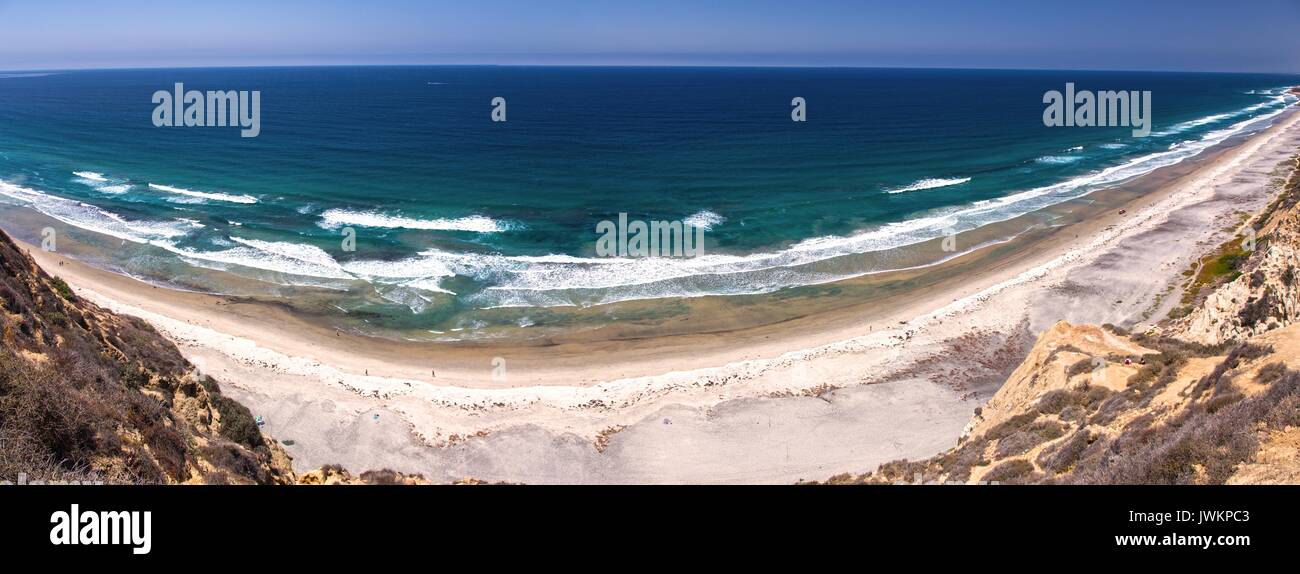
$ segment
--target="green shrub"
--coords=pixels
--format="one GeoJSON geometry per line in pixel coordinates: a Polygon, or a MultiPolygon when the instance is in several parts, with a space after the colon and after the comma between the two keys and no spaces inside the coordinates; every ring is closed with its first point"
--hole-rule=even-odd
{"type": "Polygon", "coordinates": [[[212,394],[210,399],[220,415],[221,428],[220,434],[233,442],[244,445],[251,449],[266,446],[263,437],[250,410],[241,404],[220,394],[212,394]]]}
{"type": "Polygon", "coordinates": [[[76,301],[76,295],[67,283],[60,276],[50,276],[50,282],[54,290],[64,299],[68,301],[76,301]]]}

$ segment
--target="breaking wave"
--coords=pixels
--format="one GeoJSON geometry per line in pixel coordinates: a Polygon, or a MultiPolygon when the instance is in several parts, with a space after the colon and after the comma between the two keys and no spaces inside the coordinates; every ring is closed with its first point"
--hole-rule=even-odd
{"type": "Polygon", "coordinates": [[[512,226],[485,216],[476,215],[453,219],[440,218],[430,219],[420,219],[391,215],[373,211],[353,211],[342,209],[329,209],[320,215],[320,226],[327,229],[334,229],[347,225],[377,228],[398,228],[422,230],[461,231],[488,233],[506,231],[512,226]]]}
{"type": "Polygon", "coordinates": [[[254,204],[258,203],[258,199],[249,195],[234,195],[222,193],[196,191],[165,185],[150,183],[147,186],[152,189],[169,193],[207,200],[212,200],[244,204],[254,204]]]}
{"type": "Polygon", "coordinates": [[[937,178],[923,179],[903,187],[887,190],[888,193],[893,194],[932,189],[964,184],[970,182],[971,178],[967,177],[965,178],[937,178]]]}

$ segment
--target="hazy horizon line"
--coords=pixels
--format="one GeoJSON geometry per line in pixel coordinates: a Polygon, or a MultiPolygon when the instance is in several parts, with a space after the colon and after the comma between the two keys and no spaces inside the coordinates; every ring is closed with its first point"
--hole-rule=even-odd
{"type": "Polygon", "coordinates": [[[984,66],[864,65],[826,64],[817,65],[801,64],[772,64],[750,63],[709,64],[659,63],[655,64],[637,63],[445,63],[281,63],[194,65],[118,65],[78,67],[39,67],[0,69],[0,73],[39,73],[150,70],[244,69],[295,68],[401,67],[405,68],[426,67],[509,67],[542,68],[610,68],[759,69],[933,70],[972,71],[1078,72],[1133,73],[1157,73],[1180,74],[1190,73],[1217,74],[1300,76],[1300,71],[1239,71],[1171,69],[1131,69],[1070,67],[1054,68],[984,66]]]}

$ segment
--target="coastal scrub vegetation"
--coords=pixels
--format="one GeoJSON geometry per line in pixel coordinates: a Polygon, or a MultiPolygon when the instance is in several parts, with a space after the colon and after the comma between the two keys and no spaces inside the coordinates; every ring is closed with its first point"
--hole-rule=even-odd
{"type": "Polygon", "coordinates": [[[1118,392],[1098,385],[1078,385],[1046,391],[1023,410],[980,432],[963,438],[957,447],[925,461],[894,460],[865,475],[838,475],[827,482],[834,484],[898,482],[969,482],[1093,484],[1223,484],[1259,451],[1263,437],[1300,424],[1300,375],[1279,362],[1267,360],[1276,352],[1271,346],[1252,342],[1209,346],[1147,335],[1143,345],[1158,351],[1144,356],[1145,363],[1118,392]],[[1218,358],[1208,373],[1190,381],[1184,372],[1192,359],[1218,358]],[[1177,408],[1153,406],[1153,398],[1161,394],[1175,397],[1177,408]],[[1264,389],[1246,393],[1237,380],[1254,368],[1251,387],[1264,389]],[[1177,383],[1177,393],[1163,393],[1177,383]]]}
{"type": "Polygon", "coordinates": [[[1258,449],[1261,431],[1280,430],[1300,423],[1300,374],[1286,372],[1270,384],[1264,393],[1248,397],[1234,389],[1230,383],[1210,389],[1206,398],[1162,424],[1148,426],[1130,425],[1104,449],[1099,449],[1067,476],[1066,482],[1078,483],[1133,484],[1222,484],[1258,449]]]}
{"type": "Polygon", "coordinates": [[[1181,303],[1184,307],[1178,315],[1185,315],[1188,307],[1197,304],[1204,293],[1217,286],[1234,280],[1242,274],[1242,269],[1252,253],[1244,247],[1245,236],[1238,236],[1220,246],[1213,252],[1196,261],[1183,275],[1191,279],[1185,288],[1181,303]]]}
{"type": "Polygon", "coordinates": [[[245,446],[250,449],[256,449],[265,446],[265,441],[250,410],[245,406],[221,394],[218,384],[214,379],[205,375],[202,379],[204,387],[211,392],[210,399],[218,413],[221,424],[221,435],[234,442],[245,446]]]}
{"type": "Polygon", "coordinates": [[[141,319],[116,315],[78,298],[63,280],[47,275],[5,235],[0,231],[0,398],[0,480],[108,482],[112,483],[283,482],[290,471],[272,464],[272,455],[248,409],[221,394],[214,380],[196,384],[194,370],[175,347],[141,319]]]}

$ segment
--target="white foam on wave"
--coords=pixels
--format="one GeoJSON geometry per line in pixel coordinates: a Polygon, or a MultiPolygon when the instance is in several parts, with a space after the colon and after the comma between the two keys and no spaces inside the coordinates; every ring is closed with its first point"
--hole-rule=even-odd
{"type": "Polygon", "coordinates": [[[1050,155],[1038,157],[1034,160],[1036,163],[1052,165],[1060,165],[1074,163],[1084,159],[1084,156],[1068,156],[1050,155]]]}
{"type": "Polygon", "coordinates": [[[287,242],[276,242],[230,237],[239,246],[217,251],[203,251],[180,247],[168,242],[157,243],[160,247],[187,259],[233,265],[303,277],[346,280],[353,279],[328,253],[314,246],[287,242]]]}
{"type": "Polygon", "coordinates": [[[587,305],[633,299],[769,292],[792,286],[831,282],[865,274],[864,270],[826,269],[822,262],[846,255],[876,252],[931,240],[948,232],[961,232],[1016,217],[1183,161],[1283,111],[1278,110],[1271,114],[1252,118],[1210,133],[1179,149],[1150,153],[1098,171],[1061,182],[963,206],[937,210],[913,219],[891,223],[848,236],[828,236],[806,239],[780,251],[745,255],[709,254],[693,258],[583,258],[557,254],[539,257],[465,254],[430,251],[421,253],[424,263],[455,273],[494,283],[477,297],[475,302],[488,306],[571,305],[576,293],[587,305]],[[609,290],[600,294],[587,290],[609,290]]]}
{"type": "Polygon", "coordinates": [[[887,190],[887,193],[893,194],[932,189],[964,184],[970,182],[971,178],[967,177],[965,178],[929,178],[920,180],[903,187],[887,190]]]}
{"type": "Polygon", "coordinates": [[[1216,114],[1184,122],[1176,125],[1167,130],[1154,134],[1158,137],[1164,135],[1169,135],[1204,125],[1214,123],[1234,117],[1240,113],[1245,113],[1245,109],[1241,111],[1216,114]]]}
{"type": "Polygon", "coordinates": [[[93,205],[44,193],[39,191],[0,181],[0,194],[17,200],[21,203],[66,224],[131,242],[146,244],[183,236],[202,225],[188,220],[179,220],[168,222],[141,220],[129,220],[117,214],[93,205]]]}
{"type": "Polygon", "coordinates": [[[213,192],[206,192],[196,191],[165,185],[149,183],[147,187],[156,190],[195,198],[245,204],[254,204],[258,203],[258,199],[249,195],[236,195],[213,192]]]}
{"type": "Polygon", "coordinates": [[[452,219],[443,218],[427,219],[419,219],[390,215],[374,211],[353,211],[335,208],[323,212],[320,216],[319,226],[328,229],[336,229],[343,226],[350,225],[377,228],[399,228],[420,230],[461,231],[488,233],[505,231],[513,227],[485,216],[476,215],[452,219]]]}
{"type": "Polygon", "coordinates": [[[115,194],[121,194],[130,190],[131,186],[118,180],[111,180],[103,174],[98,172],[84,171],[76,171],[72,173],[83,183],[102,193],[115,194]]]}
{"type": "Polygon", "coordinates": [[[107,178],[102,173],[86,171],[77,171],[72,173],[78,177],[94,182],[108,182],[107,178]]]}
{"type": "MultiPolygon", "coordinates": [[[[472,278],[490,286],[468,300],[483,307],[586,305],[638,299],[773,292],[787,287],[831,282],[873,272],[830,262],[842,256],[884,251],[1003,221],[1182,161],[1280,113],[1281,109],[1209,133],[1179,148],[1152,153],[1070,180],[965,205],[934,210],[908,220],[882,225],[847,236],[825,236],[805,239],[777,251],[740,255],[711,253],[692,258],[598,258],[556,254],[539,256],[463,253],[429,250],[399,261],[357,261],[341,264],[324,251],[311,245],[232,238],[239,246],[208,252],[177,248],[169,241],[150,241],[184,257],[316,278],[356,279],[426,291],[449,293],[440,282],[455,275],[472,278]]],[[[121,236],[143,228],[165,239],[191,225],[179,221],[154,230],[151,222],[127,222],[91,206],[4,184],[0,193],[43,205],[47,214],[74,211],[76,215],[51,215],[65,221],[103,221],[106,234],[121,236]]],[[[321,227],[349,225],[491,232],[508,228],[504,224],[480,215],[457,219],[416,220],[379,213],[331,209],[321,215],[321,227]]],[[[702,211],[698,222],[718,224],[702,211]]]]}
{"type": "Polygon", "coordinates": [[[442,278],[430,278],[418,279],[406,282],[402,284],[403,286],[426,291],[456,295],[456,293],[442,287],[440,283],[442,278]]]}
{"type": "Polygon", "coordinates": [[[285,242],[273,242],[235,237],[229,237],[232,241],[258,250],[267,253],[328,268],[341,268],[334,258],[320,248],[310,245],[285,242]]]}
{"type": "Polygon", "coordinates": [[[710,210],[702,210],[689,216],[683,220],[683,224],[706,230],[711,230],[716,226],[724,222],[726,218],[710,210]]]}
{"type": "Polygon", "coordinates": [[[1285,106],[1288,99],[1285,94],[1275,94],[1271,91],[1258,92],[1271,96],[1268,100],[1237,110],[1203,117],[1176,124],[1165,130],[1151,134],[1156,137],[1168,136],[1180,133],[1199,127],[1254,113],[1275,106],[1285,106]]]}
{"type": "Polygon", "coordinates": [[[73,226],[132,242],[156,246],[195,263],[208,262],[245,267],[309,278],[342,279],[356,279],[353,275],[345,271],[328,253],[314,246],[287,242],[277,242],[231,237],[230,241],[237,245],[228,249],[205,251],[177,246],[176,240],[204,226],[196,220],[180,219],[170,222],[146,221],[132,221],[93,205],[59,197],[0,181],[0,194],[16,199],[48,216],[73,226]]]}
{"type": "MultiPolygon", "coordinates": [[[[385,288],[384,293],[393,294],[389,287],[406,287],[418,290],[454,294],[438,285],[441,280],[454,274],[444,266],[432,260],[409,260],[393,261],[365,260],[341,264],[327,252],[313,245],[299,243],[261,240],[230,236],[228,244],[238,244],[226,249],[207,251],[179,247],[169,242],[156,243],[161,247],[194,263],[207,262],[237,266],[302,278],[334,280],[364,280],[385,288]]],[[[405,297],[399,302],[408,303],[417,302],[418,296],[405,297]]],[[[307,285],[320,285],[308,281],[307,285]]],[[[290,279],[289,284],[297,284],[290,279]]]]}
{"type": "Polygon", "coordinates": [[[437,258],[429,257],[414,257],[395,261],[367,260],[350,262],[342,266],[347,272],[357,277],[380,282],[410,282],[423,279],[423,284],[427,285],[438,280],[456,275],[450,266],[437,258]]]}
{"type": "MultiPolygon", "coordinates": [[[[1156,152],[1073,179],[963,206],[935,210],[916,218],[887,224],[847,236],[826,236],[805,239],[778,251],[741,255],[708,253],[694,258],[603,258],[556,254],[532,256],[453,252],[432,249],[397,261],[362,260],[340,264],[321,249],[305,245],[238,239],[239,247],[211,253],[181,252],[192,257],[292,274],[335,279],[361,279],[383,286],[396,286],[430,292],[451,293],[440,284],[452,276],[469,277],[489,286],[466,300],[481,307],[591,305],[638,299],[767,293],[787,287],[825,283],[879,271],[832,263],[835,258],[896,248],[1006,220],[1183,161],[1265,119],[1260,116],[1211,133],[1178,149],[1156,152]]],[[[418,296],[384,287],[386,296],[419,306],[418,296]]]]}

